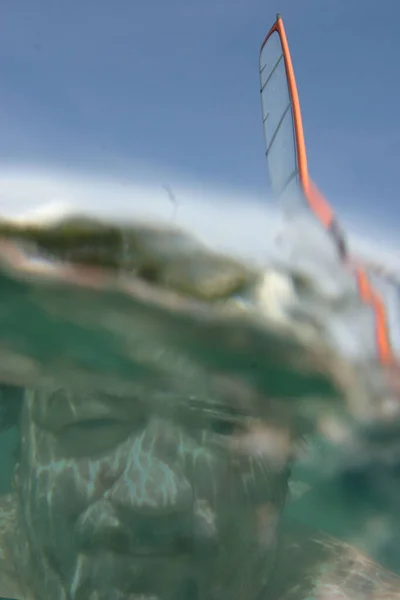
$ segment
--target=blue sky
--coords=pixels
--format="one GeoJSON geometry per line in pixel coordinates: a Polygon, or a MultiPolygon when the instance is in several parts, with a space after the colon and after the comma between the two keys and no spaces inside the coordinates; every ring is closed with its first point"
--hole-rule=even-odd
{"type": "Polygon", "coordinates": [[[398,71],[400,0],[288,0],[205,0],[196,3],[189,0],[35,0],[2,0],[0,30],[0,164],[56,166],[117,177],[160,179],[170,172],[198,183],[269,194],[261,124],[258,71],[258,49],[278,10],[284,17],[299,88],[311,171],[315,181],[341,211],[358,206],[374,220],[376,216],[393,224],[393,216],[386,218],[388,208],[399,218],[397,167],[400,159],[399,76],[398,71]]]}

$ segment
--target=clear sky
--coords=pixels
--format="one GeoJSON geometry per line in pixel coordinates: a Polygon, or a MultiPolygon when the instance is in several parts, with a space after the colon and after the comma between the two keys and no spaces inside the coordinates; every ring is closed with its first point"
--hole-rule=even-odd
{"type": "Polygon", "coordinates": [[[400,156],[400,119],[399,114],[400,71],[397,64],[400,58],[400,0],[201,0],[2,0],[0,11],[0,165],[59,166],[90,173],[158,181],[172,173],[189,181],[269,195],[261,122],[258,70],[259,46],[279,11],[284,19],[299,87],[311,173],[321,188],[340,211],[360,209],[374,221],[377,216],[394,227],[400,216],[397,173],[400,156]]]}

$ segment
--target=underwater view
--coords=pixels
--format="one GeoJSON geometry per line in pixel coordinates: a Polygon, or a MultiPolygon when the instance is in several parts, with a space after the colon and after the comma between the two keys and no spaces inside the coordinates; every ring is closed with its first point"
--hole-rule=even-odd
{"type": "MultiPolygon", "coordinates": [[[[301,282],[289,302],[282,271],[257,269],[207,248],[186,232],[165,225],[115,224],[78,216],[65,218],[52,225],[3,223],[0,233],[1,424],[4,462],[2,469],[0,591],[5,598],[45,600],[228,599],[252,598],[329,600],[334,597],[379,599],[400,597],[398,566],[398,406],[374,362],[345,360],[330,338],[328,305],[321,321],[315,308],[323,304],[310,280],[301,282]],[[306,301],[314,310],[300,319],[296,311],[306,301]]],[[[347,318],[345,297],[341,317],[347,318]]]]}

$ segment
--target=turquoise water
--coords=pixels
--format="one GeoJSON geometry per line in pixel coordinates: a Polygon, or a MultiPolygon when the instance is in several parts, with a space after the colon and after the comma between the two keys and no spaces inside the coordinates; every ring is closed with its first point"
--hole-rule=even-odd
{"type": "MultiPolygon", "coordinates": [[[[189,262],[156,237],[156,251],[139,245],[140,236],[131,243],[136,253],[121,270],[82,267],[54,260],[50,271],[37,271],[19,259],[9,270],[0,271],[0,446],[0,594],[23,600],[300,600],[326,598],[329,590],[346,597],[379,600],[400,593],[397,578],[382,568],[400,573],[398,508],[400,497],[397,424],[370,420],[368,428],[352,410],[354,397],[335,374],[336,358],[315,341],[304,343],[296,328],[285,332],[256,311],[254,296],[255,275],[243,267],[197,251],[189,262]],[[238,306],[238,288],[250,301],[238,306]]],[[[82,246],[71,248],[79,258],[81,251],[97,257],[96,245],[87,247],[86,237],[82,246]]]]}

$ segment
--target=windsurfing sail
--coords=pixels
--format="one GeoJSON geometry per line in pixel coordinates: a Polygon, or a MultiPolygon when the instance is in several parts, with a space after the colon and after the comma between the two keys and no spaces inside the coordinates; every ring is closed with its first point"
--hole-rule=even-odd
{"type": "Polygon", "coordinates": [[[261,47],[259,64],[261,92],[263,125],[266,147],[266,155],[270,181],[273,193],[278,197],[285,211],[290,214],[298,210],[306,208],[312,212],[318,220],[334,237],[341,255],[346,254],[345,242],[331,207],[309,177],[306,150],[300,106],[295,77],[287,40],[282,18],[278,15],[275,23],[267,35],[261,47]]]}
{"type": "MultiPolygon", "coordinates": [[[[389,364],[394,358],[392,347],[393,333],[398,332],[397,354],[400,354],[400,302],[397,302],[397,311],[388,310],[388,289],[393,293],[393,288],[366,265],[360,264],[348,255],[345,239],[331,206],[312,181],[309,175],[303,126],[296,82],[286,34],[281,16],[278,15],[275,23],[268,33],[261,46],[259,64],[263,127],[266,146],[266,156],[271,186],[284,211],[289,217],[305,211],[320,224],[335,243],[341,260],[353,270],[360,298],[371,310],[377,354],[382,363],[389,364]]],[[[400,285],[397,284],[395,292],[400,296],[400,285]]]]}

